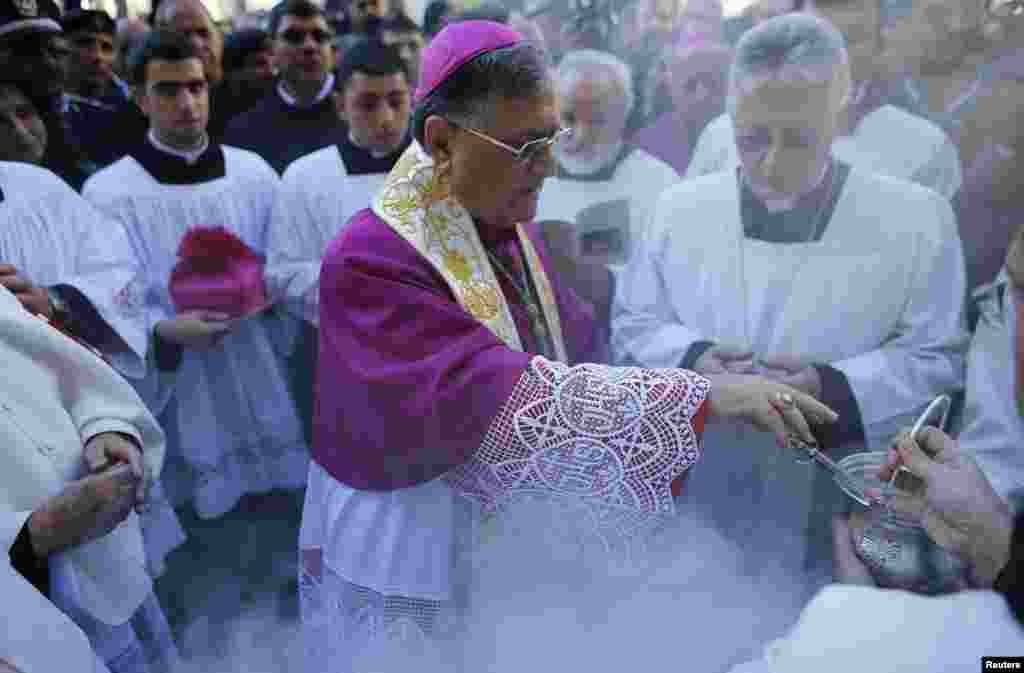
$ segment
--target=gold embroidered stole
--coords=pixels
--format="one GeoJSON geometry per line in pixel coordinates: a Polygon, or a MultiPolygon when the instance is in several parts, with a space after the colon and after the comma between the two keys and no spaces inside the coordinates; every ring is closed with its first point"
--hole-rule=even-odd
{"type": "MultiPolygon", "coordinates": [[[[435,175],[434,162],[414,141],[396,164],[372,202],[373,211],[424,256],[443,277],[460,305],[476,319],[485,325],[510,348],[522,351],[523,347],[511,312],[471,216],[449,193],[446,185],[435,175]]],[[[556,359],[566,364],[568,360],[557,305],[552,287],[534,245],[521,225],[517,227],[525,262],[538,293],[542,312],[556,352],[556,359]]]]}

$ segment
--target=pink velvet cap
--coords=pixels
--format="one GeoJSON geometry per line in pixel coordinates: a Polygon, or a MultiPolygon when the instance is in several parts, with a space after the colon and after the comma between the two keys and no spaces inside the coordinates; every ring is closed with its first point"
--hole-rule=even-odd
{"type": "Polygon", "coordinates": [[[481,54],[517,44],[526,41],[526,37],[503,24],[489,21],[465,21],[450,24],[440,31],[423,51],[421,58],[420,81],[414,96],[415,102],[420,102],[434,91],[460,67],[481,54]]]}

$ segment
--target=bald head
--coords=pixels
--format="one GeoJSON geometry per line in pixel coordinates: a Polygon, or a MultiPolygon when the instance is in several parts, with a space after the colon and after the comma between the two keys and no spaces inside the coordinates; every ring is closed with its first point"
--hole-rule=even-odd
{"type": "Polygon", "coordinates": [[[163,0],[157,7],[153,17],[154,28],[169,30],[186,36],[202,57],[207,77],[212,84],[220,82],[223,76],[222,62],[223,54],[223,38],[209,11],[201,0],[163,0]]]}
{"type": "Polygon", "coordinates": [[[127,79],[127,63],[129,54],[142,42],[149,30],[148,24],[140,18],[131,17],[119,19],[116,24],[115,45],[115,59],[114,68],[119,77],[127,79]]]}

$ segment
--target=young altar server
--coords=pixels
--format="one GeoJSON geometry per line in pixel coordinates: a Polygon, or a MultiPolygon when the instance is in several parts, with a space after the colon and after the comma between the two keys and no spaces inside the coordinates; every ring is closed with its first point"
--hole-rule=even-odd
{"type": "Polygon", "coordinates": [[[146,383],[147,399],[169,433],[170,461],[184,464],[181,471],[165,471],[164,482],[173,501],[191,500],[202,518],[215,518],[231,510],[244,494],[280,488],[301,488],[308,465],[307,450],[285,376],[283,358],[294,338],[294,326],[277,314],[259,312],[267,306],[260,257],[266,253],[267,228],[279,181],[272,169],[255,154],[212,142],[207,134],[209,85],[200,55],[184,37],[160,30],[149,35],[131,64],[139,105],[150,121],[149,135],[124,158],[90,178],[83,194],[102,211],[123,224],[145,271],[146,296],[159,319],[155,326],[156,360],[146,383]],[[216,277],[218,269],[229,276],[216,277]]]}
{"type": "MultiPolygon", "coordinates": [[[[828,23],[809,14],[790,14],[764,22],[740,39],[730,77],[729,107],[742,166],[681,183],[661,197],[644,246],[630,263],[615,299],[612,341],[617,361],[652,367],[683,366],[705,373],[755,371],[797,387],[837,409],[843,421],[819,438],[823,448],[879,447],[914,418],[935,396],[961,387],[966,338],[963,326],[964,264],[950,203],[930,190],[850,166],[829,151],[850,86],[849,60],[840,34],[828,23]]],[[[795,462],[806,454],[773,451],[768,438],[742,428],[708,428],[704,460],[688,496],[722,528],[748,548],[768,553],[798,573],[803,566],[815,465],[795,462]]]]}
{"type": "Polygon", "coordinates": [[[347,122],[347,137],[340,142],[298,159],[285,171],[280,195],[275,204],[269,235],[268,281],[272,295],[285,297],[287,307],[313,323],[317,321],[318,287],[321,260],[331,242],[355,213],[369,206],[374,195],[409,143],[409,123],[412,86],[399,52],[376,41],[362,41],[347,52],[337,75],[340,109],[347,122]]]}
{"type": "Polygon", "coordinates": [[[562,136],[554,87],[542,53],[502,23],[472,21],[449,24],[424,51],[413,119],[414,140],[368,208],[359,212],[329,247],[321,270],[318,378],[314,449],[301,530],[303,619],[310,671],[348,672],[373,643],[392,653],[425,637],[438,644],[457,629],[468,575],[462,552],[482,533],[500,534],[500,512],[523,499],[554,501],[586,513],[581,520],[559,518],[585,538],[610,545],[627,541],[674,513],[673,498],[689,465],[698,459],[700,434],[707,415],[747,419],[775,432],[781,443],[791,434],[810,439],[807,420],[834,421],[831,411],[793,388],[757,378],[711,381],[682,369],[649,370],[581,364],[596,345],[591,310],[550,276],[533,226],[540,189],[554,167],[550,147],[562,136]]]}

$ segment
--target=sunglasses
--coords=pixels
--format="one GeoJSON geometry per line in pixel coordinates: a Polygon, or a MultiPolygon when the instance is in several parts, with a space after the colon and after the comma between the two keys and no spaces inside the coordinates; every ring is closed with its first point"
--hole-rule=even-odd
{"type": "Polygon", "coordinates": [[[524,143],[521,147],[516,148],[475,129],[447,120],[453,125],[466,131],[471,134],[511,153],[520,163],[528,165],[536,162],[547,155],[548,150],[558,142],[571,136],[573,129],[569,128],[561,128],[549,137],[537,139],[524,143]]]}
{"type": "Polygon", "coordinates": [[[300,45],[304,43],[307,36],[311,37],[317,44],[324,44],[331,41],[334,37],[331,33],[321,30],[305,31],[297,29],[288,29],[281,34],[281,38],[286,42],[292,45],[300,45]]]}

